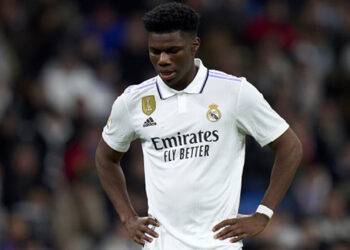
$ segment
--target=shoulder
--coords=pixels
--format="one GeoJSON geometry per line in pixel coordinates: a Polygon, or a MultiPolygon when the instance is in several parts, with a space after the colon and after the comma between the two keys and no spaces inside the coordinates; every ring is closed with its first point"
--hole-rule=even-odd
{"type": "Polygon", "coordinates": [[[235,83],[241,83],[246,80],[244,77],[239,77],[229,74],[226,73],[218,70],[210,69],[208,71],[208,78],[219,82],[223,82],[230,83],[228,82],[235,83]]]}
{"type": "Polygon", "coordinates": [[[207,80],[209,87],[212,91],[227,92],[227,91],[231,94],[238,95],[243,84],[244,85],[247,81],[245,77],[239,77],[217,70],[211,69],[209,70],[208,71],[208,76],[207,80]]]}
{"type": "Polygon", "coordinates": [[[140,96],[149,95],[150,95],[156,91],[156,77],[153,77],[144,81],[139,84],[131,85],[127,87],[121,95],[120,97],[121,97],[126,101],[131,101],[137,99],[139,99],[140,96]]]}
{"type": "Polygon", "coordinates": [[[151,78],[147,80],[146,80],[139,84],[133,85],[128,86],[125,90],[123,94],[128,95],[133,95],[141,92],[141,93],[154,88],[156,83],[156,76],[151,78]]]}

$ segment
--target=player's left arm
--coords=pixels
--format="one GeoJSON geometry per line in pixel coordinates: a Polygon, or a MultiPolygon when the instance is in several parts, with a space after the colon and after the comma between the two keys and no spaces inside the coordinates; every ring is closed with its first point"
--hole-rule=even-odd
{"type": "MultiPolygon", "coordinates": [[[[271,174],[269,186],[260,204],[266,206],[272,210],[275,211],[283,198],[293,179],[302,157],[302,149],[300,141],[293,131],[289,128],[278,138],[269,144],[270,148],[275,151],[275,159],[271,174]]],[[[220,231],[215,234],[214,238],[222,240],[229,238],[233,238],[229,241],[235,242],[245,238],[253,237],[263,231],[267,224],[270,218],[264,214],[255,212],[256,213],[246,216],[225,220],[216,225],[213,229],[214,232],[220,231]]]]}

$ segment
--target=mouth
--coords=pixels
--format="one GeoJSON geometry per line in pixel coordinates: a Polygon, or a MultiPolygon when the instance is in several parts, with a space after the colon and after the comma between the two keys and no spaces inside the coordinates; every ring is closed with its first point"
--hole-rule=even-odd
{"type": "Polygon", "coordinates": [[[159,72],[159,74],[162,79],[162,80],[167,81],[169,81],[175,78],[176,73],[173,71],[162,71],[164,72],[159,72]]]}

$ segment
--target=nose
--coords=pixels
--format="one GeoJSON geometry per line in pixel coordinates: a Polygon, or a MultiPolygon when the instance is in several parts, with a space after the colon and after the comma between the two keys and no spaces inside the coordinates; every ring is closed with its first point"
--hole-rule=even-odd
{"type": "Polygon", "coordinates": [[[170,64],[170,59],[169,55],[165,52],[161,52],[160,55],[158,63],[160,66],[164,66],[170,64]]]}

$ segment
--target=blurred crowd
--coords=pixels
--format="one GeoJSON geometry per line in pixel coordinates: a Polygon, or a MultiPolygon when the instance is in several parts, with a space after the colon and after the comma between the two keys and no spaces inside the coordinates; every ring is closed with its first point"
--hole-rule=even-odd
{"type": "MultiPolygon", "coordinates": [[[[47,0],[0,0],[0,250],[132,250],[141,248],[130,240],[111,204],[101,188],[94,165],[94,153],[114,100],[129,84],[137,84],[154,75],[147,53],[147,35],[143,29],[142,16],[145,11],[164,1],[158,0],[129,1],[47,0]]],[[[198,55],[207,67],[218,69],[237,76],[244,76],[259,89],[280,115],[286,119],[302,141],[304,154],[301,166],[291,188],[265,231],[256,238],[245,240],[245,250],[350,250],[350,29],[350,0],[190,0],[186,2],[201,14],[201,47],[198,55]]],[[[240,213],[251,213],[255,211],[268,184],[270,171],[273,163],[273,152],[266,147],[261,149],[253,139],[248,139],[240,213]]],[[[122,161],[132,201],[140,215],[147,215],[147,203],[144,190],[143,161],[139,142],[134,142],[122,161]]]]}

